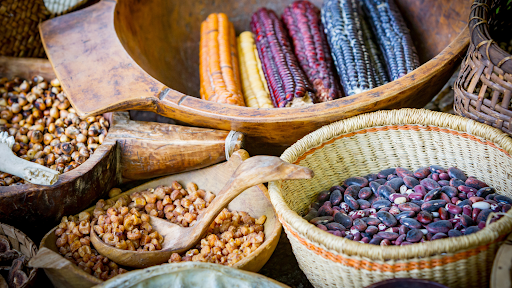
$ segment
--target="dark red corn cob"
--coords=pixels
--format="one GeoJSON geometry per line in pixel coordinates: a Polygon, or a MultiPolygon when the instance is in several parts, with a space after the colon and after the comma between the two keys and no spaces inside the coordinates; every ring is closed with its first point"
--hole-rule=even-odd
{"type": "Polygon", "coordinates": [[[252,31],[255,35],[256,44],[259,56],[262,63],[264,75],[269,85],[271,97],[275,108],[288,107],[294,107],[312,104],[312,99],[314,96],[314,91],[301,68],[293,52],[285,30],[281,22],[273,11],[262,8],[252,15],[251,26],[252,31]]]}
{"type": "Polygon", "coordinates": [[[330,55],[327,40],[323,32],[323,26],[320,19],[320,11],[313,4],[308,1],[296,1],[286,8],[282,16],[283,23],[285,24],[292,39],[295,54],[303,70],[315,89],[315,103],[323,102],[333,100],[342,97],[342,90],[334,68],[334,64],[330,55]]]}

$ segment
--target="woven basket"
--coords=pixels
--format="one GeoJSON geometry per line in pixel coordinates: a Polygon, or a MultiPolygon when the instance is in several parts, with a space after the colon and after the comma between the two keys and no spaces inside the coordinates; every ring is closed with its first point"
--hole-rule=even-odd
{"type": "MultiPolygon", "coordinates": [[[[27,257],[27,263],[31,258],[35,256],[38,250],[36,245],[21,231],[11,226],[6,224],[0,223],[0,235],[6,236],[10,242],[11,248],[20,252],[27,257]]],[[[30,268],[30,273],[27,275],[29,279],[27,283],[21,287],[23,288],[28,287],[36,287],[34,285],[37,272],[38,272],[38,268],[30,268]]]]}
{"type": "Polygon", "coordinates": [[[457,114],[495,127],[507,133],[512,135],[512,108],[511,104],[512,88],[512,56],[500,48],[495,41],[491,38],[491,34],[511,37],[512,19],[512,2],[507,0],[478,0],[473,3],[469,23],[471,35],[470,47],[464,60],[457,80],[454,86],[455,96],[454,109],[457,114]],[[490,33],[489,22],[491,23],[495,33],[490,33]],[[495,14],[497,7],[500,7],[499,12],[495,14]]]}
{"type": "Polygon", "coordinates": [[[45,57],[45,52],[41,40],[38,27],[39,23],[47,19],[72,11],[87,2],[87,0],[2,0],[0,3],[0,56],[28,57],[45,57]]]}
{"type": "Polygon", "coordinates": [[[288,237],[300,267],[315,287],[363,287],[389,278],[420,278],[432,280],[451,287],[487,287],[495,253],[503,239],[512,230],[512,218],[504,217],[480,231],[471,235],[404,246],[390,246],[384,247],[360,243],[332,235],[319,229],[302,218],[309,206],[320,192],[350,177],[376,173],[385,168],[402,166],[411,169],[436,164],[446,167],[455,166],[496,188],[499,192],[512,197],[512,140],[499,130],[463,117],[425,110],[411,109],[383,111],[360,115],[325,126],[307,135],[285,151],[280,157],[285,161],[314,169],[315,177],[309,180],[277,181],[269,184],[269,192],[271,200],[288,237]]]}

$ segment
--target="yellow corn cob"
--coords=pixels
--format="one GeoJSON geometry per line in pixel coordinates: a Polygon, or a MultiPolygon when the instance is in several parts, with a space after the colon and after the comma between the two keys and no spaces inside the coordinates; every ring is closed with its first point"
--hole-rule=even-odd
{"type": "Polygon", "coordinates": [[[240,34],[238,38],[238,48],[240,59],[240,66],[242,81],[242,86],[245,102],[248,107],[259,108],[272,108],[274,107],[272,103],[266,81],[262,69],[260,60],[256,48],[252,32],[247,31],[240,34]]]}

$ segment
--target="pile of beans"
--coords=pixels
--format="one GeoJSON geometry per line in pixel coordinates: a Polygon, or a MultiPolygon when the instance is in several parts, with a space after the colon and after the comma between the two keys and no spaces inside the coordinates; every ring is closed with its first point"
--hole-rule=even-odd
{"type": "MultiPolygon", "coordinates": [[[[347,179],[339,186],[334,186],[318,195],[318,202],[312,204],[308,213],[304,218],[321,229],[334,235],[361,242],[383,246],[392,245],[406,245],[414,243],[472,234],[484,228],[488,217],[493,212],[506,212],[511,209],[512,199],[496,193],[495,189],[472,176],[467,177],[464,172],[454,166],[447,169],[437,165],[419,168],[414,172],[402,167],[385,169],[376,174],[370,174],[363,177],[352,177],[347,179]]],[[[490,222],[498,220],[502,215],[496,215],[490,222]]]]}
{"type": "Polygon", "coordinates": [[[128,271],[119,267],[116,263],[101,255],[91,246],[89,237],[91,226],[91,215],[87,212],[82,212],[77,216],[63,217],[55,233],[57,237],[56,244],[59,250],[59,253],[86,272],[102,280],[106,280],[128,271]]]}
{"type": "MultiPolygon", "coordinates": [[[[108,133],[109,123],[103,116],[89,117],[81,121],[71,106],[57,79],[48,82],[42,76],[36,76],[31,80],[23,80],[17,77],[11,80],[0,77],[0,132],[7,131],[9,135],[15,137],[15,143],[12,148],[13,152],[19,157],[45,166],[63,173],[67,172],[77,167],[86,161],[103,141],[108,133]]],[[[6,186],[25,183],[23,179],[6,173],[0,173],[0,186],[6,186]]]]}
{"type": "MultiPolygon", "coordinates": [[[[169,186],[160,186],[120,197],[115,201],[111,199],[98,201],[92,215],[87,212],[80,213],[78,217],[71,216],[63,218],[61,223],[55,233],[57,237],[56,244],[61,254],[76,264],[83,270],[100,279],[105,280],[126,271],[110,260],[100,255],[90,244],[90,232],[92,228],[105,243],[120,249],[136,251],[149,251],[160,250],[164,239],[158,232],[154,231],[150,223],[150,215],[162,218],[184,227],[194,226],[196,219],[213,200],[216,196],[212,192],[199,189],[195,183],[188,183],[185,188],[179,183],[175,181],[169,186]]],[[[252,217],[245,212],[229,211],[225,208],[216,218],[209,228],[205,236],[196,247],[181,254],[173,253],[169,260],[170,263],[186,261],[198,261],[215,263],[227,265],[233,265],[257,249],[265,241],[264,229],[263,225],[266,220],[266,216],[261,216],[258,220],[252,217]]],[[[121,193],[121,189],[115,188],[108,193],[111,198],[121,193]]]]}

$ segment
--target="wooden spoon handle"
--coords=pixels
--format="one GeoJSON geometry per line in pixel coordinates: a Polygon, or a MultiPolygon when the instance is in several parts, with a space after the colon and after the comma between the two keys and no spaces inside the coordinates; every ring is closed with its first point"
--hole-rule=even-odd
{"type": "Polygon", "coordinates": [[[244,161],[237,169],[222,189],[208,207],[205,213],[198,217],[196,226],[194,226],[194,239],[199,240],[206,232],[211,223],[215,220],[216,216],[235,198],[241,193],[247,189],[253,186],[271,181],[279,180],[308,179],[312,178],[314,174],[312,170],[307,168],[285,162],[278,157],[270,156],[254,156],[244,161]]]}
{"type": "Polygon", "coordinates": [[[123,181],[145,179],[203,168],[223,161],[233,152],[241,148],[244,137],[242,133],[213,129],[190,127],[153,122],[131,121],[127,112],[116,112],[112,114],[111,126],[106,141],[116,141],[121,154],[120,167],[123,181]]]}

